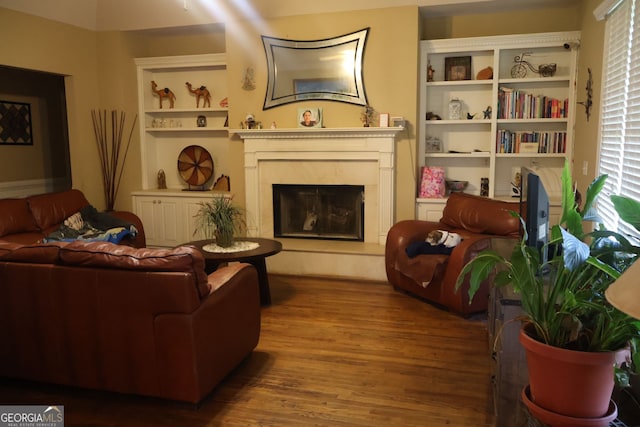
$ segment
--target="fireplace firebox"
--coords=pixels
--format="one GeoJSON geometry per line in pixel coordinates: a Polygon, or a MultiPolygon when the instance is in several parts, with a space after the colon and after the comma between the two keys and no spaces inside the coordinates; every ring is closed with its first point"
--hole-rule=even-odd
{"type": "Polygon", "coordinates": [[[273,184],[273,203],[274,233],[276,237],[364,241],[364,185],[309,185],[287,184],[273,184]]]}

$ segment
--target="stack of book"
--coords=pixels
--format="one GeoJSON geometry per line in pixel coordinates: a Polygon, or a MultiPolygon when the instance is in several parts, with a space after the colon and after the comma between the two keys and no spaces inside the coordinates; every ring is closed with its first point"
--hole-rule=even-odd
{"type": "Polygon", "coordinates": [[[541,95],[535,95],[516,89],[505,87],[500,87],[498,95],[498,119],[529,119],[552,118],[566,118],[568,113],[568,99],[561,100],[541,95]]]}
{"type": "Polygon", "coordinates": [[[496,140],[496,153],[566,153],[567,132],[563,131],[544,132],[536,131],[522,131],[516,132],[504,129],[500,129],[497,133],[496,140]]]}

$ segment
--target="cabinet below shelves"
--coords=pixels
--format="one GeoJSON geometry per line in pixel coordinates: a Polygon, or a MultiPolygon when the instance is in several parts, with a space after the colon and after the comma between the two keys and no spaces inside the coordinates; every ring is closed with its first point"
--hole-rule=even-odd
{"type": "MultiPolygon", "coordinates": [[[[447,202],[447,198],[416,198],[416,219],[428,221],[438,221],[442,216],[443,210],[447,202]]],[[[559,223],[562,212],[561,203],[559,200],[552,200],[550,206],[549,214],[550,226],[559,223]]],[[[516,197],[495,197],[497,199],[509,202],[517,202],[520,200],[516,197]]]]}
{"type": "Polygon", "coordinates": [[[140,217],[143,224],[148,246],[167,247],[174,247],[187,242],[206,238],[201,232],[196,233],[197,225],[196,215],[202,202],[207,202],[216,197],[231,197],[230,193],[217,191],[183,191],[176,189],[166,190],[147,190],[132,192],[134,212],[140,217]]]}

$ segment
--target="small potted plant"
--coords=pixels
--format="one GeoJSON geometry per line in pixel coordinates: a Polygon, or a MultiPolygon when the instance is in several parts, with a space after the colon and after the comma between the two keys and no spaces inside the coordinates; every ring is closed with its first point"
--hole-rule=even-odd
{"type": "Polygon", "coordinates": [[[215,239],[217,245],[223,247],[228,247],[233,246],[234,236],[241,233],[245,227],[245,223],[243,210],[232,204],[232,197],[216,196],[211,201],[205,202],[200,202],[200,206],[198,211],[195,216],[196,220],[196,229],[194,234],[201,230],[208,239],[215,239]]]}
{"type": "MultiPolygon", "coordinates": [[[[528,246],[526,233],[507,259],[493,250],[483,251],[463,268],[457,281],[458,288],[466,276],[470,274],[470,300],[475,295],[482,281],[494,274],[494,286],[511,286],[515,292],[520,294],[523,313],[520,340],[526,350],[530,384],[523,391],[523,399],[530,409],[528,401],[559,418],[613,418],[610,399],[614,384],[614,377],[624,382],[627,372],[614,370],[614,364],[630,368],[640,366],[640,356],[633,352],[640,341],[640,322],[613,307],[605,298],[604,292],[636,258],[640,252],[640,248],[631,244],[627,238],[600,225],[590,232],[584,232],[583,222],[596,220],[592,207],[606,180],[606,175],[596,178],[587,190],[584,207],[581,211],[576,204],[569,168],[566,164],[562,176],[562,216],[559,225],[553,225],[547,246],[548,259],[541,258],[539,249],[528,246]],[[588,375],[597,372],[595,362],[582,370],[574,367],[592,357],[603,359],[604,367],[599,382],[590,382],[588,375]],[[570,371],[577,371],[577,385],[574,389],[568,385],[570,371]],[[540,363],[533,359],[543,352],[551,357],[540,363]],[[552,363],[554,357],[561,360],[559,371],[553,371],[552,363]],[[548,381],[537,374],[549,374],[548,381]],[[561,395],[546,395],[553,391],[559,391],[561,395]],[[586,403],[587,407],[579,407],[578,403],[586,403]],[[534,368],[541,366],[541,373],[534,368]]],[[[611,196],[617,211],[622,219],[639,229],[640,203],[620,196],[611,196]]]]}

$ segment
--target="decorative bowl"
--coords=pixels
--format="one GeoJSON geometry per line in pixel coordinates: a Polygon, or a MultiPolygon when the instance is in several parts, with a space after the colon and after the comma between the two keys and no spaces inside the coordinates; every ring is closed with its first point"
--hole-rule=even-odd
{"type": "Polygon", "coordinates": [[[464,191],[468,184],[468,181],[450,180],[446,180],[446,185],[447,189],[451,192],[460,192],[464,191]]]}

